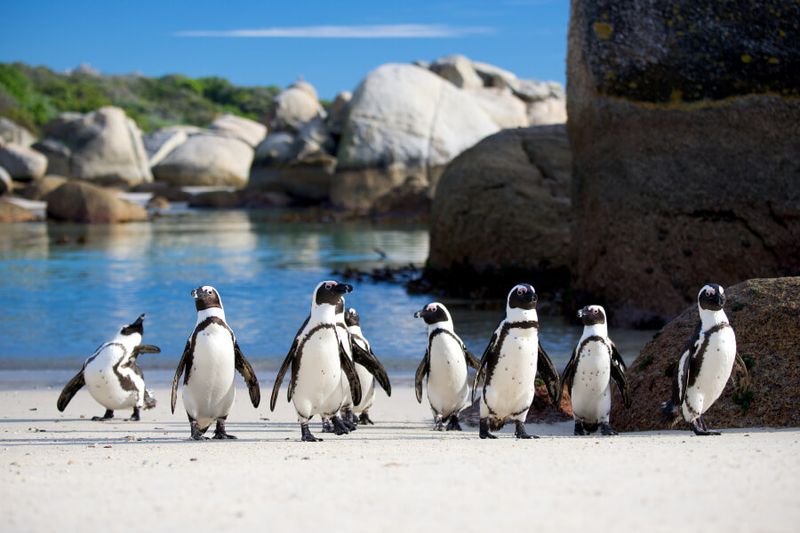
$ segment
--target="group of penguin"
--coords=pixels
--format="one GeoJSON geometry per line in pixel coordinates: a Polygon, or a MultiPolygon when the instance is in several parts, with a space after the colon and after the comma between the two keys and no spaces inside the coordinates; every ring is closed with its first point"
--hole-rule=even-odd
{"type": "MultiPolygon", "coordinates": [[[[425,383],[436,430],[461,430],[458,414],[473,402],[480,389],[480,439],[495,439],[493,432],[514,421],[516,439],[539,438],[526,433],[525,420],[534,398],[537,376],[542,379],[554,404],[559,405],[564,385],[571,395],[575,435],[585,435],[600,431],[604,436],[617,434],[610,424],[611,382],[616,383],[626,409],[631,403],[625,363],[608,334],[605,309],[597,305],[586,306],[577,313],[585,328],[564,370],[560,375],[540,343],[536,292],[530,284],[518,284],[508,293],[504,316],[479,361],[456,334],[450,313],[442,303],[432,302],[413,315],[424,320],[428,329],[427,350],[415,374],[416,399],[421,403],[425,383]],[[470,383],[468,367],[477,370],[470,383]]],[[[373,424],[368,413],[374,399],[376,382],[390,397],[392,384],[363,334],[358,313],[352,307],[345,312],[344,295],[352,291],[352,285],[325,280],[314,288],[309,316],[297,332],[290,349],[277,374],[269,403],[273,412],[284,377],[291,367],[287,396],[297,412],[302,441],[314,442],[322,440],[311,433],[308,422],[316,415],[321,416],[323,431],[343,435],[355,430],[357,425],[373,424]]],[[[179,384],[183,378],[183,402],[190,423],[191,439],[202,441],[211,425],[215,424],[213,439],[236,439],[224,428],[235,398],[235,371],[243,376],[253,407],[259,407],[261,396],[258,379],[226,321],[219,291],[208,285],[192,290],[197,316],[195,328],[187,341],[172,383],[171,409],[174,414],[179,384]]],[[[723,310],[725,299],[723,287],[708,283],[697,294],[700,323],[679,360],[671,399],[662,404],[662,415],[675,423],[682,417],[697,435],[713,435],[701,417],[720,396],[736,362],[745,368],[736,351],[736,338],[723,310]]],[[[93,420],[111,419],[116,409],[134,409],[130,420],[139,420],[140,410],[155,406],[155,399],[146,387],[136,359],[140,354],[161,352],[157,346],[143,344],[144,313],[96,350],[61,392],[56,406],[62,413],[78,390],[86,385],[94,399],[106,408],[104,415],[93,420]]]]}

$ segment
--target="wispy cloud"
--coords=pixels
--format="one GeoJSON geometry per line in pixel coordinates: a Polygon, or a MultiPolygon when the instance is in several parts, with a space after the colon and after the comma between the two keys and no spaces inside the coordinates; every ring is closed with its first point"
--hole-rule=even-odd
{"type": "Polygon", "coordinates": [[[446,25],[416,24],[398,24],[394,25],[365,25],[351,26],[337,25],[243,29],[215,31],[203,30],[181,31],[174,34],[180,37],[253,38],[297,38],[342,39],[433,38],[455,38],[470,35],[493,33],[493,29],[486,27],[457,27],[446,25]]]}

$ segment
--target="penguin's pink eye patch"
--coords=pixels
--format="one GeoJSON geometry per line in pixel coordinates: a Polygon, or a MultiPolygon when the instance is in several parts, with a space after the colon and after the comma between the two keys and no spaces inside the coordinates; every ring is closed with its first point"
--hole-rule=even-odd
{"type": "Polygon", "coordinates": [[[520,296],[526,293],[528,291],[523,287],[518,287],[516,291],[517,295],[521,295],[520,296]]]}
{"type": "Polygon", "coordinates": [[[705,294],[708,296],[712,296],[717,292],[712,288],[708,288],[707,290],[706,288],[705,294]]]}
{"type": "Polygon", "coordinates": [[[426,306],[426,311],[433,312],[435,312],[438,308],[437,306],[433,304],[428,304],[430,305],[426,306]]]}
{"type": "Polygon", "coordinates": [[[331,282],[327,282],[326,284],[325,282],[325,288],[329,290],[333,288],[335,285],[335,284],[331,282]]]}

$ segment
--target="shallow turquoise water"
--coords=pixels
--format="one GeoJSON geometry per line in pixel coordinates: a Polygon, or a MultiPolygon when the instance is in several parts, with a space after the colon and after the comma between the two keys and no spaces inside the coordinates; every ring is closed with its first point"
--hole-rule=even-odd
{"type": "MultiPolygon", "coordinates": [[[[196,318],[190,290],[202,284],[214,285],[221,294],[227,317],[246,355],[260,368],[277,368],[290,345],[296,331],[310,310],[311,292],[318,281],[332,279],[331,270],[347,266],[366,269],[382,265],[423,264],[428,252],[427,230],[421,227],[374,225],[367,223],[278,223],[255,211],[190,211],[179,215],[157,218],[153,222],[111,226],[88,226],[48,223],[0,225],[0,293],[4,307],[0,319],[0,368],[75,368],[122,324],[132,321],[139,313],[146,312],[145,341],[161,346],[163,353],[141,358],[143,368],[174,369],[196,318]],[[381,262],[375,248],[385,251],[387,258],[381,262]]],[[[398,284],[357,282],[346,304],[360,310],[364,331],[390,371],[413,372],[427,345],[424,323],[411,315],[431,300],[428,296],[410,295],[398,284]]],[[[463,302],[445,302],[450,306],[458,332],[475,355],[480,355],[503,312],[470,310],[463,302]]],[[[543,344],[561,369],[581,331],[556,317],[541,317],[543,344]]],[[[620,331],[612,334],[630,362],[651,333],[620,331]]]]}

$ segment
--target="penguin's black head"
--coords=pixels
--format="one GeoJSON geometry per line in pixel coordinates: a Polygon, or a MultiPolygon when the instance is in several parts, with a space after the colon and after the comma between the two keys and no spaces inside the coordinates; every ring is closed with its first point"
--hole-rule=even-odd
{"type": "Polygon", "coordinates": [[[192,290],[191,295],[195,300],[196,310],[200,311],[211,308],[222,308],[221,299],[216,289],[211,286],[202,286],[192,290]]]}
{"type": "Polygon", "coordinates": [[[419,311],[414,314],[414,318],[423,318],[427,325],[433,324],[441,322],[445,322],[450,320],[449,314],[445,307],[439,303],[435,302],[429,304],[419,311]]]}
{"type": "Polygon", "coordinates": [[[351,292],[353,289],[352,285],[339,283],[335,281],[325,281],[318,284],[318,285],[315,291],[314,300],[317,305],[327,304],[337,306],[336,312],[338,313],[343,311],[343,302],[341,311],[338,307],[338,305],[342,300],[343,295],[351,292]]]}
{"type": "Polygon", "coordinates": [[[720,285],[711,283],[705,285],[700,291],[698,295],[698,304],[700,308],[704,310],[717,311],[721,310],[724,307],[726,299],[724,294],[724,290],[720,285]]]}
{"type": "Polygon", "coordinates": [[[347,326],[360,326],[360,317],[357,311],[353,308],[348,308],[345,314],[345,321],[347,326]]]}
{"type": "Polygon", "coordinates": [[[529,284],[522,283],[515,286],[508,294],[507,303],[509,309],[520,308],[518,309],[529,310],[535,309],[538,301],[538,298],[533,287],[529,284]]]}
{"type": "Polygon", "coordinates": [[[145,314],[143,313],[132,323],[122,327],[120,333],[124,336],[135,334],[143,335],[143,325],[145,314]]]}
{"type": "Polygon", "coordinates": [[[577,314],[585,326],[589,326],[606,323],[606,316],[603,307],[596,305],[589,305],[591,306],[586,306],[578,311],[577,314]]]}

